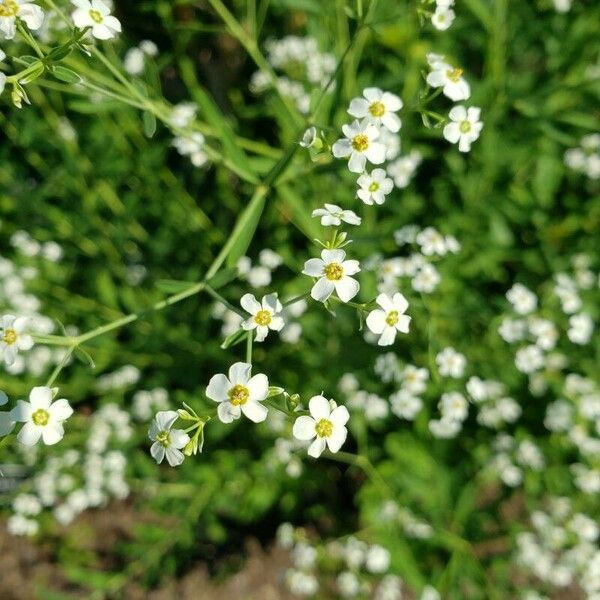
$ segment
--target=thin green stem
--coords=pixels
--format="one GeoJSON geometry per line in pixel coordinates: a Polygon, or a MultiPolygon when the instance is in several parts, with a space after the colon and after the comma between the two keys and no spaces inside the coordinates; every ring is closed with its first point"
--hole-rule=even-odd
{"type": "Polygon", "coordinates": [[[247,333],[246,348],[246,362],[252,365],[253,343],[254,331],[250,329],[247,333]]]}

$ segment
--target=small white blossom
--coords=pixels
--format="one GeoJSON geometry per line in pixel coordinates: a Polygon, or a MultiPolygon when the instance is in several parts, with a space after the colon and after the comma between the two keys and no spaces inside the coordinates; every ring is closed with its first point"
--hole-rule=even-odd
{"type": "Polygon", "coordinates": [[[60,399],[53,402],[53,393],[51,387],[33,387],[30,393],[28,402],[19,399],[17,406],[11,410],[11,420],[24,423],[17,437],[19,442],[27,446],[33,446],[42,438],[44,445],[53,445],[59,442],[64,436],[63,422],[73,414],[73,410],[66,399],[60,399]]]}
{"type": "Polygon", "coordinates": [[[0,31],[6,39],[10,39],[14,38],[16,31],[16,24],[17,18],[23,21],[30,30],[38,30],[42,25],[44,18],[44,14],[41,8],[36,4],[28,0],[2,0],[0,3],[0,31]]]}
{"type": "Polygon", "coordinates": [[[431,263],[426,263],[421,266],[411,282],[413,289],[418,292],[429,293],[433,292],[441,280],[440,276],[436,268],[431,263]]]}
{"type": "Polygon", "coordinates": [[[479,138],[480,133],[484,125],[480,120],[480,115],[481,109],[477,107],[464,108],[461,104],[452,108],[449,113],[450,122],[444,127],[443,132],[444,138],[451,143],[458,143],[459,151],[464,152],[470,151],[472,143],[479,138]]]}
{"type": "Polygon", "coordinates": [[[370,174],[364,173],[357,179],[357,183],[360,189],[357,192],[357,196],[366,204],[371,205],[376,204],[380,205],[384,203],[387,195],[392,191],[393,187],[392,179],[388,178],[385,170],[380,168],[375,168],[370,174]]]}
{"type": "Polygon", "coordinates": [[[349,419],[349,414],[345,406],[337,406],[334,401],[329,401],[321,395],[310,398],[309,405],[310,416],[301,416],[296,419],[293,428],[293,434],[295,438],[303,441],[315,439],[309,446],[308,453],[311,457],[318,458],[327,446],[332,453],[338,452],[345,441],[347,436],[346,424],[349,419]]]}
{"type": "Polygon", "coordinates": [[[172,144],[177,150],[180,155],[189,157],[192,164],[196,167],[201,167],[209,160],[204,150],[205,138],[200,132],[193,132],[183,136],[174,137],[172,144]]]}
{"type": "Polygon", "coordinates": [[[281,302],[278,299],[276,294],[270,294],[263,297],[261,303],[258,302],[253,294],[248,293],[241,297],[240,303],[243,309],[252,315],[252,317],[243,321],[242,327],[245,331],[256,329],[256,335],[255,340],[260,343],[267,337],[269,330],[280,331],[284,326],[284,320],[280,314],[283,309],[281,302]]]}
{"type": "Polygon", "coordinates": [[[153,443],[150,450],[151,455],[159,465],[166,458],[169,465],[173,467],[181,464],[184,459],[184,455],[181,449],[185,447],[190,441],[189,435],[180,429],[173,429],[173,426],[179,415],[176,411],[160,411],[156,415],[151,424],[148,434],[150,439],[153,443]]]}
{"type": "Polygon", "coordinates": [[[458,420],[441,418],[440,420],[431,420],[428,425],[431,433],[435,438],[447,439],[455,437],[461,429],[461,422],[458,420]]]}
{"type": "Polygon", "coordinates": [[[422,156],[420,152],[416,150],[412,150],[408,155],[400,157],[394,162],[388,165],[387,170],[388,174],[393,180],[396,187],[400,189],[406,188],[409,184],[416,170],[422,161],[422,156]]]}
{"type": "Polygon", "coordinates": [[[431,21],[435,28],[441,31],[445,31],[450,27],[456,16],[454,10],[442,6],[438,6],[432,16],[431,21]]]}
{"type": "Polygon", "coordinates": [[[325,203],[323,208],[313,210],[311,216],[314,217],[321,217],[321,226],[332,226],[339,227],[343,221],[344,222],[353,225],[360,225],[362,221],[360,217],[350,210],[345,210],[336,205],[325,203]]]}
{"type": "Polygon", "coordinates": [[[76,8],[73,12],[72,17],[75,26],[81,29],[90,27],[92,36],[100,40],[107,40],[113,38],[116,34],[122,32],[121,24],[118,19],[110,14],[111,10],[105,3],[100,0],[71,0],[76,8]]]}
{"type": "Polygon", "coordinates": [[[419,394],[425,391],[426,387],[426,383],[429,377],[429,372],[424,368],[418,368],[413,365],[407,365],[401,373],[401,379],[403,387],[410,392],[414,394],[419,394]]]}
{"type": "Polygon", "coordinates": [[[449,392],[442,395],[440,400],[439,407],[443,420],[447,420],[464,421],[468,415],[468,402],[464,396],[458,392],[449,392]]]}
{"type": "Polygon", "coordinates": [[[394,133],[398,132],[401,126],[401,120],[395,113],[401,109],[403,105],[402,100],[397,96],[389,92],[385,92],[378,88],[364,88],[362,98],[354,98],[351,102],[348,111],[350,115],[359,119],[363,119],[378,126],[382,126],[394,133]]]}
{"type": "Polygon", "coordinates": [[[363,122],[355,121],[351,124],[342,125],[342,131],[345,136],[334,143],[332,149],[333,155],[337,158],[349,158],[348,166],[350,171],[356,173],[362,173],[365,169],[367,160],[374,164],[380,164],[385,161],[386,147],[382,144],[375,141],[379,136],[379,129],[374,125],[366,121],[363,122]]]}
{"type": "Polygon", "coordinates": [[[309,276],[319,278],[311,290],[311,298],[324,303],[335,290],[341,302],[348,302],[358,293],[360,286],[358,282],[350,276],[360,272],[359,262],[355,260],[345,260],[346,253],[340,249],[324,249],[321,253],[321,258],[313,258],[306,261],[302,273],[309,276]]]}
{"type": "Polygon", "coordinates": [[[234,420],[239,418],[242,413],[253,422],[258,423],[266,419],[268,410],[261,402],[266,399],[268,392],[268,380],[266,375],[258,374],[251,377],[251,370],[252,364],[239,362],[232,365],[229,370],[228,376],[221,374],[213,375],[206,389],[206,394],[209,399],[219,403],[218,410],[219,419],[224,423],[230,423],[234,420]]]}
{"type": "Polygon", "coordinates": [[[390,396],[391,410],[396,416],[409,420],[413,420],[423,407],[423,402],[419,397],[415,396],[405,389],[402,389],[390,396]]]}
{"type": "Polygon", "coordinates": [[[513,307],[516,312],[523,315],[533,312],[537,306],[537,296],[522,284],[518,283],[513,285],[511,289],[506,293],[506,297],[513,307]]]}
{"type": "Polygon", "coordinates": [[[378,342],[378,346],[386,346],[394,344],[397,332],[408,333],[411,317],[404,314],[409,305],[405,297],[400,293],[396,293],[391,297],[386,294],[378,294],[376,302],[382,309],[376,309],[370,312],[366,320],[367,325],[372,332],[380,336],[378,342]]]}
{"type": "Polygon", "coordinates": [[[437,354],[436,361],[440,375],[445,377],[460,378],[464,375],[464,371],[466,366],[466,359],[464,355],[458,352],[453,347],[447,347],[437,354]]]}
{"type": "Polygon", "coordinates": [[[590,341],[594,327],[592,318],[588,314],[583,313],[574,315],[569,318],[569,328],[567,332],[570,341],[577,344],[584,345],[590,341]]]}
{"type": "Polygon", "coordinates": [[[13,315],[7,314],[2,317],[0,324],[0,348],[5,364],[10,367],[15,361],[19,350],[25,351],[31,349],[33,345],[33,339],[25,331],[29,322],[28,317],[16,317],[13,315]]]}
{"type": "Polygon", "coordinates": [[[444,57],[432,53],[427,55],[428,62],[432,70],[427,76],[426,80],[429,85],[434,88],[442,87],[444,95],[454,101],[467,100],[470,96],[470,86],[463,77],[463,69],[454,67],[444,61],[444,57]]]}
{"type": "Polygon", "coordinates": [[[415,242],[420,245],[422,253],[427,256],[437,255],[442,256],[446,254],[448,250],[446,244],[446,240],[442,234],[433,227],[428,227],[417,234],[415,242]]]}
{"type": "Polygon", "coordinates": [[[515,358],[515,365],[521,372],[529,374],[535,372],[544,366],[544,356],[540,348],[535,345],[529,345],[517,351],[515,358]]]}

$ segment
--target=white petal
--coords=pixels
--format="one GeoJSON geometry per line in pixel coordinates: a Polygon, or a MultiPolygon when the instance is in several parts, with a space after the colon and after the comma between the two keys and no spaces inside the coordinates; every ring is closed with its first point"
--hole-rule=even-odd
{"type": "Polygon", "coordinates": [[[339,298],[342,302],[348,302],[354,297],[358,294],[360,287],[358,281],[350,277],[344,276],[340,280],[335,282],[334,286],[336,291],[339,298]]]}
{"type": "Polygon", "coordinates": [[[33,338],[27,334],[20,334],[17,338],[17,345],[20,350],[26,351],[32,348],[34,344],[33,338]]]}
{"type": "Polygon", "coordinates": [[[36,444],[39,440],[41,436],[42,432],[42,428],[36,426],[31,422],[27,422],[22,428],[19,432],[17,438],[20,443],[27,446],[32,446],[36,444]]]}
{"type": "Polygon", "coordinates": [[[360,272],[360,265],[359,261],[355,260],[347,260],[342,263],[343,271],[344,275],[350,276],[360,272]]]}
{"type": "Polygon", "coordinates": [[[334,427],[334,429],[331,436],[326,439],[326,442],[328,446],[330,451],[334,453],[338,452],[345,441],[347,437],[347,429],[343,425],[338,427],[334,427]]]}
{"type": "Polygon", "coordinates": [[[181,465],[184,460],[185,456],[179,449],[172,447],[168,447],[170,448],[166,448],[165,452],[168,464],[172,467],[181,465]]]}
{"type": "Polygon", "coordinates": [[[64,430],[62,425],[58,423],[54,424],[49,424],[41,429],[42,437],[43,441],[45,445],[53,445],[59,442],[64,436],[64,430]]]}
{"type": "Polygon", "coordinates": [[[340,139],[333,144],[332,149],[333,156],[337,158],[346,158],[351,154],[352,150],[351,142],[346,139],[340,139]]]}
{"type": "Polygon", "coordinates": [[[24,332],[28,324],[29,320],[29,318],[25,317],[20,317],[14,320],[13,329],[19,334],[24,332]]]}
{"type": "Polygon", "coordinates": [[[340,264],[343,263],[346,255],[345,251],[340,249],[324,249],[321,253],[321,257],[324,263],[325,264],[336,263],[340,264]]]}
{"type": "Polygon", "coordinates": [[[317,395],[312,397],[309,402],[309,410],[311,415],[317,422],[321,419],[325,419],[329,418],[331,412],[330,407],[329,401],[321,395],[317,395]]]}
{"type": "Polygon", "coordinates": [[[262,374],[257,374],[250,379],[246,385],[249,391],[249,400],[256,401],[261,401],[265,399],[268,394],[268,379],[266,375],[262,374]]]}
{"type": "Polygon", "coordinates": [[[449,112],[449,117],[451,120],[460,122],[467,119],[467,111],[463,105],[457,105],[452,108],[449,112]]]}
{"type": "Polygon", "coordinates": [[[324,264],[322,260],[318,258],[313,258],[306,261],[302,273],[314,277],[319,277],[323,274],[324,264]]]}
{"type": "Polygon", "coordinates": [[[31,404],[22,400],[19,400],[14,408],[10,411],[11,419],[18,422],[27,422],[31,420],[31,416],[33,412],[33,408],[31,404]]]}
{"type": "Polygon", "coordinates": [[[395,340],[396,335],[396,331],[395,327],[386,326],[383,331],[379,340],[378,341],[378,346],[388,346],[393,344],[395,340]]]}
{"type": "Polygon", "coordinates": [[[255,315],[260,309],[261,311],[261,306],[259,302],[258,302],[253,294],[248,293],[244,295],[240,300],[240,304],[242,308],[252,315],[255,315]]]}
{"type": "Polygon", "coordinates": [[[180,429],[175,429],[170,432],[170,436],[171,444],[174,448],[179,449],[184,448],[188,444],[190,440],[190,436],[184,431],[180,429]]]}
{"type": "Polygon", "coordinates": [[[393,303],[393,308],[400,313],[404,313],[409,305],[408,301],[406,299],[402,294],[398,292],[399,293],[395,293],[392,299],[393,303]]]}
{"type": "Polygon", "coordinates": [[[460,137],[460,133],[459,124],[455,122],[451,122],[444,127],[443,131],[443,135],[445,139],[451,143],[457,143],[460,137]]]}
{"type": "Polygon", "coordinates": [[[151,445],[150,451],[151,455],[156,461],[159,465],[163,461],[165,454],[165,449],[163,445],[157,442],[151,445]]]}
{"type": "Polygon", "coordinates": [[[270,329],[266,326],[257,325],[256,330],[255,342],[261,342],[265,340],[268,334],[269,330],[270,329]]]}
{"type": "Polygon", "coordinates": [[[349,107],[347,112],[351,115],[358,118],[362,118],[368,115],[369,102],[363,98],[354,98],[350,103],[349,107]]]}
{"type": "Polygon", "coordinates": [[[284,328],[285,322],[282,316],[274,316],[272,319],[271,323],[269,324],[269,328],[275,331],[279,331],[284,328]]]}
{"type": "Polygon", "coordinates": [[[308,440],[313,439],[316,435],[316,429],[315,431],[316,421],[312,417],[308,416],[301,416],[296,419],[293,428],[293,434],[296,439],[301,440],[308,440]]]}
{"type": "Polygon", "coordinates": [[[232,365],[229,370],[229,379],[232,386],[237,384],[246,385],[250,377],[251,369],[251,364],[243,362],[237,362],[232,365]]]}
{"type": "Polygon", "coordinates": [[[102,40],[106,40],[114,38],[114,33],[110,28],[103,24],[94,24],[92,28],[92,35],[97,39],[102,40]]]}
{"type": "Polygon", "coordinates": [[[384,126],[390,131],[394,133],[399,132],[401,125],[401,120],[396,114],[392,113],[387,113],[382,117],[381,121],[384,126]]]}
{"type": "Polygon", "coordinates": [[[338,427],[344,426],[349,420],[350,416],[346,407],[344,406],[338,406],[330,413],[329,420],[334,424],[334,431],[338,427]]]}
{"type": "Polygon", "coordinates": [[[386,149],[385,145],[375,142],[370,142],[368,149],[364,152],[369,161],[375,164],[381,164],[385,161],[386,149]]]}
{"type": "Polygon", "coordinates": [[[262,308],[269,311],[273,314],[277,313],[282,311],[282,307],[281,303],[278,298],[277,294],[270,294],[263,297],[262,302],[262,308]]]}
{"type": "Polygon", "coordinates": [[[34,387],[31,391],[29,397],[30,402],[33,409],[43,408],[44,409],[48,409],[52,402],[52,390],[48,387],[42,386],[34,387]]]}
{"type": "Polygon", "coordinates": [[[5,392],[0,391],[0,406],[2,406],[8,403],[8,397],[5,392]]]}
{"type": "Polygon", "coordinates": [[[361,173],[364,171],[366,164],[366,156],[360,153],[356,152],[352,152],[351,155],[348,166],[350,171],[354,173],[361,173]]]}
{"type": "Polygon", "coordinates": [[[315,458],[319,457],[325,449],[326,445],[326,442],[324,438],[318,438],[313,441],[309,447],[308,451],[308,455],[315,458]]]}
{"type": "Polygon", "coordinates": [[[15,425],[15,421],[12,418],[10,412],[0,412],[0,437],[8,435],[13,429],[15,425]]]}
{"type": "Polygon", "coordinates": [[[159,431],[169,431],[178,417],[178,413],[175,411],[169,410],[171,411],[160,411],[156,414],[155,419],[156,423],[158,427],[159,431]]]}
{"type": "Polygon", "coordinates": [[[400,316],[399,320],[396,325],[396,329],[399,331],[403,333],[408,333],[409,331],[409,327],[411,319],[411,317],[406,315],[401,315],[403,316],[400,316]]]}
{"type": "Polygon", "coordinates": [[[373,333],[377,334],[381,334],[387,326],[386,320],[386,314],[383,310],[375,309],[368,314],[366,321],[367,326],[373,333]]]}
{"type": "Polygon", "coordinates": [[[240,407],[232,405],[230,402],[223,402],[218,405],[217,411],[220,421],[227,424],[232,422],[233,420],[238,419],[241,413],[240,407]]]}
{"type": "Polygon", "coordinates": [[[334,292],[335,286],[333,282],[324,277],[320,278],[311,289],[311,296],[315,301],[325,302],[330,296],[334,292]]]}
{"type": "Polygon", "coordinates": [[[68,401],[65,399],[60,399],[56,401],[49,407],[48,412],[53,420],[60,422],[65,420],[69,418],[74,412],[68,401]]]}
{"type": "Polygon", "coordinates": [[[256,423],[262,422],[267,418],[268,409],[260,403],[255,401],[249,400],[246,404],[242,405],[241,410],[247,418],[256,423]]]}

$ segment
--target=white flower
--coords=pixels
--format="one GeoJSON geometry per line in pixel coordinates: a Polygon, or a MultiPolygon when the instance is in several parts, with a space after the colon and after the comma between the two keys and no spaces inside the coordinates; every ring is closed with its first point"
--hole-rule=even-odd
{"type": "Polygon", "coordinates": [[[260,251],[259,256],[259,263],[263,266],[269,269],[273,270],[279,267],[283,262],[283,258],[276,252],[268,248],[265,248],[260,251]]]}
{"type": "Polygon", "coordinates": [[[296,419],[293,428],[293,434],[296,439],[303,440],[315,440],[309,445],[308,454],[317,459],[327,446],[332,453],[337,453],[347,438],[347,430],[345,426],[349,419],[349,414],[345,406],[337,406],[334,400],[330,402],[322,396],[318,395],[310,398],[309,405],[310,416],[301,416],[296,419]]]}
{"type": "Polygon", "coordinates": [[[182,102],[173,107],[170,114],[169,121],[172,126],[181,129],[183,129],[187,127],[195,117],[198,109],[197,105],[191,102],[182,102]]]}
{"type": "Polygon", "coordinates": [[[411,317],[404,314],[409,305],[405,297],[400,293],[395,293],[392,298],[386,294],[379,294],[376,299],[377,304],[382,308],[370,312],[366,320],[367,325],[372,332],[380,336],[378,343],[379,346],[388,346],[394,343],[397,331],[408,334],[411,317]]]}
{"type": "Polygon", "coordinates": [[[0,31],[6,39],[10,39],[14,38],[16,31],[16,18],[23,20],[30,30],[36,30],[41,27],[44,19],[44,14],[41,8],[32,2],[25,0],[0,0],[0,31]]]}
{"type": "Polygon", "coordinates": [[[530,313],[536,309],[537,305],[537,296],[526,287],[519,283],[512,285],[510,290],[506,293],[506,297],[513,307],[516,312],[523,315],[530,313]]]}
{"type": "Polygon", "coordinates": [[[156,415],[151,424],[148,434],[153,443],[149,452],[159,465],[166,456],[169,465],[173,467],[181,464],[184,459],[184,455],[181,451],[190,441],[189,435],[180,429],[171,429],[179,416],[177,411],[160,411],[156,415]]]}
{"type": "Polygon", "coordinates": [[[526,334],[526,322],[521,319],[513,319],[509,317],[505,317],[502,321],[498,329],[498,332],[505,342],[510,343],[523,340],[526,334]]]}
{"type": "Polygon", "coordinates": [[[401,126],[401,120],[395,113],[401,109],[403,105],[402,100],[397,96],[389,92],[384,92],[378,88],[364,88],[362,98],[354,98],[351,102],[348,111],[350,115],[359,119],[363,119],[378,126],[382,126],[394,133],[398,132],[401,126]]]}
{"type": "Polygon", "coordinates": [[[427,76],[426,80],[429,85],[434,88],[442,87],[444,94],[453,101],[467,100],[470,96],[470,86],[462,76],[463,72],[462,68],[456,68],[444,61],[443,56],[432,54],[428,54],[427,59],[432,70],[427,76]]]}
{"type": "Polygon", "coordinates": [[[408,155],[399,158],[394,162],[388,165],[387,171],[389,175],[394,181],[394,185],[398,188],[403,189],[408,186],[416,170],[422,161],[422,154],[416,150],[412,150],[408,155]]]}
{"type": "Polygon", "coordinates": [[[365,564],[367,571],[374,573],[383,573],[387,571],[390,565],[390,558],[391,560],[390,552],[385,548],[379,545],[372,545],[367,552],[365,564]]]}
{"type": "Polygon", "coordinates": [[[42,438],[44,444],[51,445],[58,443],[64,436],[63,422],[73,414],[73,410],[66,399],[60,399],[54,402],[52,389],[48,387],[35,387],[30,391],[29,402],[19,400],[17,406],[10,412],[12,421],[25,423],[17,437],[19,442],[27,446],[33,446],[42,438]]]}
{"type": "Polygon", "coordinates": [[[402,384],[405,389],[414,394],[419,394],[425,391],[426,387],[426,382],[430,376],[426,368],[418,368],[413,365],[407,365],[402,372],[401,377],[402,384]]]}
{"type": "Polygon", "coordinates": [[[466,359],[464,355],[458,352],[453,347],[447,347],[437,354],[436,361],[440,375],[447,377],[460,378],[463,376],[466,364],[466,359]]]}
{"type": "Polygon", "coordinates": [[[434,437],[439,438],[446,439],[455,437],[461,429],[462,426],[460,420],[448,419],[443,418],[439,420],[431,420],[428,425],[431,433],[434,437]]]}
{"type": "Polygon", "coordinates": [[[13,365],[19,350],[27,351],[33,346],[33,340],[30,335],[26,334],[25,330],[29,321],[28,317],[16,317],[13,315],[7,314],[2,317],[0,324],[0,351],[2,351],[4,361],[7,366],[13,365]]]}
{"type": "Polygon", "coordinates": [[[529,345],[517,351],[515,358],[515,364],[518,370],[528,374],[536,371],[543,367],[544,363],[544,356],[540,348],[535,345],[529,345]]]}
{"type": "Polygon", "coordinates": [[[433,292],[439,283],[441,278],[436,268],[431,263],[425,263],[420,267],[418,272],[413,278],[411,283],[414,290],[418,292],[429,293],[433,292]]]}
{"type": "Polygon", "coordinates": [[[449,392],[442,395],[440,400],[439,407],[443,420],[449,420],[464,421],[468,415],[468,403],[465,397],[458,392],[449,392]]]}
{"type": "Polygon", "coordinates": [[[335,290],[341,302],[348,302],[358,293],[360,286],[358,282],[350,276],[360,272],[359,262],[355,260],[345,260],[346,252],[340,249],[324,249],[321,253],[321,258],[313,258],[306,261],[302,273],[309,276],[319,278],[311,290],[311,298],[324,303],[335,290]]]}
{"type": "Polygon", "coordinates": [[[323,208],[313,210],[311,216],[314,217],[321,217],[321,226],[333,226],[337,227],[341,225],[342,221],[352,225],[360,225],[362,221],[360,217],[350,210],[345,210],[336,205],[326,203],[323,208]]]}
{"type": "Polygon", "coordinates": [[[101,40],[107,40],[113,38],[117,33],[121,32],[121,24],[119,20],[110,14],[110,8],[100,0],[71,0],[73,4],[76,8],[71,15],[75,26],[81,29],[89,27],[94,38],[101,40]]]}
{"type": "Polygon", "coordinates": [[[392,191],[393,187],[392,179],[388,178],[385,170],[380,168],[376,168],[370,174],[364,173],[356,180],[360,189],[357,192],[357,196],[366,204],[371,205],[384,203],[387,195],[392,191]]]}
{"type": "Polygon", "coordinates": [[[267,337],[269,330],[280,331],[284,326],[284,320],[280,314],[283,309],[281,302],[278,299],[276,294],[264,295],[260,304],[253,294],[248,293],[241,297],[240,303],[243,309],[252,315],[252,317],[243,321],[242,327],[245,331],[256,329],[256,342],[262,342],[267,337]]]}
{"type": "Polygon", "coordinates": [[[416,235],[416,243],[420,245],[422,253],[427,256],[437,255],[442,256],[446,254],[448,250],[446,240],[442,234],[433,227],[427,227],[416,235]]]}
{"type": "Polygon", "coordinates": [[[449,8],[438,6],[432,16],[431,21],[435,28],[441,31],[447,30],[455,19],[455,11],[449,8]]]}
{"type": "Polygon", "coordinates": [[[316,141],[318,137],[317,129],[313,126],[305,131],[299,144],[302,148],[310,148],[314,146],[316,141]]]}
{"type": "Polygon", "coordinates": [[[571,316],[569,319],[569,328],[567,332],[570,341],[577,344],[584,345],[590,341],[593,330],[593,322],[591,317],[588,314],[582,313],[580,314],[571,316]]]}
{"type": "Polygon", "coordinates": [[[391,410],[397,416],[409,420],[413,420],[423,407],[423,402],[419,397],[415,396],[405,389],[402,389],[390,396],[391,410]]]}
{"type": "Polygon", "coordinates": [[[529,330],[532,335],[536,337],[536,344],[544,350],[552,350],[555,346],[559,336],[556,326],[550,321],[546,319],[536,318],[532,318],[529,324],[529,330]]]}
{"type": "Polygon", "coordinates": [[[452,108],[449,113],[450,122],[444,127],[443,132],[444,138],[449,142],[454,144],[458,142],[460,152],[466,152],[470,151],[472,142],[478,139],[484,124],[480,120],[480,108],[476,107],[465,108],[464,106],[459,105],[452,108]]]}
{"type": "Polygon", "coordinates": [[[192,163],[195,167],[202,167],[209,159],[203,149],[204,148],[205,138],[200,132],[194,132],[183,136],[174,137],[172,144],[177,150],[180,155],[185,156],[189,156],[192,163]]]}
{"type": "Polygon", "coordinates": [[[363,122],[355,121],[351,124],[342,125],[343,134],[347,137],[338,140],[333,145],[332,149],[333,155],[337,158],[349,158],[348,166],[350,171],[356,173],[362,173],[365,169],[367,160],[374,164],[380,164],[385,161],[386,147],[382,144],[375,141],[379,136],[379,129],[374,125],[366,121],[363,122]]]}
{"type": "Polygon", "coordinates": [[[268,380],[266,375],[260,374],[251,377],[252,364],[239,362],[232,365],[229,370],[228,377],[223,374],[213,375],[206,389],[207,397],[219,403],[218,410],[219,419],[224,423],[230,423],[234,420],[239,418],[242,413],[253,422],[258,423],[266,420],[268,409],[260,403],[268,396],[268,380]]]}
{"type": "Polygon", "coordinates": [[[135,47],[128,50],[124,58],[123,65],[125,71],[131,75],[139,75],[144,72],[145,60],[144,52],[139,48],[135,47]]]}

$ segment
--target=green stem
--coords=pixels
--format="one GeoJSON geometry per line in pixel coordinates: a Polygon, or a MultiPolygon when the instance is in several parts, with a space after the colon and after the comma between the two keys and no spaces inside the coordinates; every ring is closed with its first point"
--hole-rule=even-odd
{"type": "Polygon", "coordinates": [[[247,332],[246,351],[246,362],[250,364],[252,364],[253,342],[254,332],[255,331],[251,330],[247,332]]]}

